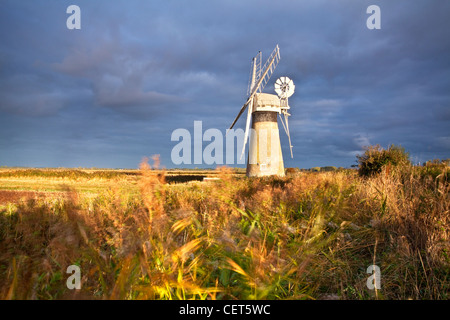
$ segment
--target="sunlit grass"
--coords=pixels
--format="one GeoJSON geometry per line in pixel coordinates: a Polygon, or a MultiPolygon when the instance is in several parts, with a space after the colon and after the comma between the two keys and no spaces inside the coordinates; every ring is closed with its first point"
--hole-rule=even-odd
{"type": "MultiPolygon", "coordinates": [[[[138,175],[133,176],[89,179],[83,176],[67,182],[64,190],[38,199],[5,204],[0,209],[0,297],[4,299],[250,299],[322,299],[326,298],[355,299],[448,299],[450,286],[450,224],[447,174],[429,174],[420,168],[409,167],[397,172],[383,171],[380,175],[366,179],[358,177],[355,171],[312,173],[297,173],[284,178],[266,178],[248,179],[227,168],[220,168],[213,174],[221,180],[205,182],[194,181],[182,184],[168,184],[166,170],[156,170],[144,162],[138,175]],[[82,290],[69,291],[65,285],[67,265],[78,264],[82,272],[82,290]],[[382,272],[381,289],[376,292],[367,288],[367,266],[377,264],[382,272]]],[[[39,181],[25,180],[31,190],[38,190],[41,181],[45,190],[56,188],[64,177],[52,177],[39,181]]],[[[10,177],[0,180],[1,188],[14,185],[10,177]]]]}

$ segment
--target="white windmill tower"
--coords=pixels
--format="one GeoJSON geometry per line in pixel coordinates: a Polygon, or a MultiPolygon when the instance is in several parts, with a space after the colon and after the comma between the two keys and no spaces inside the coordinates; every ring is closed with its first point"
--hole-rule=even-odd
{"type": "Polygon", "coordinates": [[[278,44],[268,59],[265,64],[261,68],[261,51],[252,61],[252,66],[248,94],[248,98],[230,127],[231,130],[244,111],[248,106],[246,125],[244,136],[244,140],[241,159],[244,153],[247,140],[249,136],[250,121],[252,118],[252,131],[251,129],[247,166],[247,176],[266,176],[273,175],[284,176],[284,167],[278,125],[277,118],[277,114],[280,115],[280,119],[289,139],[290,150],[292,158],[292,148],[289,131],[288,122],[289,111],[288,98],[294,93],[295,87],[292,81],[287,77],[282,77],[277,80],[275,84],[275,90],[278,95],[262,93],[262,91],[269,80],[280,59],[280,54],[278,44]]]}

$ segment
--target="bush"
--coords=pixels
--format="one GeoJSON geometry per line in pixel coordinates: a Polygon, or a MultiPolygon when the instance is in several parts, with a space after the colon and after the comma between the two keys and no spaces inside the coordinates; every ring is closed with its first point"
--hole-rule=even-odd
{"type": "Polygon", "coordinates": [[[383,167],[389,164],[393,167],[403,166],[411,164],[409,157],[409,153],[407,153],[403,147],[394,145],[390,145],[387,149],[383,149],[380,145],[371,146],[365,147],[365,151],[363,155],[357,156],[357,160],[359,164],[358,172],[360,176],[366,177],[375,175],[381,172],[383,167]]]}
{"type": "Polygon", "coordinates": [[[286,168],[285,170],[285,174],[288,176],[294,176],[298,174],[300,170],[297,168],[286,168]]]}
{"type": "Polygon", "coordinates": [[[334,166],[324,166],[326,167],[321,167],[321,171],[327,172],[331,171],[335,171],[338,169],[334,166]]]}
{"type": "Polygon", "coordinates": [[[448,159],[444,160],[434,159],[423,164],[423,167],[418,167],[419,171],[422,178],[429,177],[430,177],[434,180],[441,175],[445,180],[450,181],[449,161],[448,159]]]}

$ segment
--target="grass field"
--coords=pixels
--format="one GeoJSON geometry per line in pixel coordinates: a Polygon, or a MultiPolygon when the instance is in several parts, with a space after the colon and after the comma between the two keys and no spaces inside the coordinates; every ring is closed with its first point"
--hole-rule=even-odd
{"type": "Polygon", "coordinates": [[[432,171],[425,168],[409,166],[398,170],[383,170],[379,175],[365,179],[358,176],[355,170],[338,170],[331,172],[295,172],[283,178],[246,178],[243,170],[220,168],[216,170],[156,170],[144,162],[139,170],[31,169],[0,168],[0,299],[450,299],[450,232],[448,167],[432,171]],[[81,290],[69,290],[66,285],[69,265],[78,265],[81,271],[81,290]],[[375,263],[381,269],[381,288],[372,290],[367,287],[367,268],[375,263]],[[203,177],[215,177],[220,179],[202,182],[203,177]]]}

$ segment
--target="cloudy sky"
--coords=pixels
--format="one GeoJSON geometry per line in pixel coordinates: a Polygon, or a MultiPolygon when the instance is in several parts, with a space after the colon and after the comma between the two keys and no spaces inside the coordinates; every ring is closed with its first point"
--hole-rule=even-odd
{"type": "MultiPolygon", "coordinates": [[[[305,168],[328,165],[350,167],[365,145],[403,145],[415,162],[438,158],[450,158],[450,35],[449,29],[450,1],[438,0],[357,1],[351,0],[272,1],[254,0],[225,1],[173,0],[162,1],[38,0],[0,0],[0,166],[136,168],[143,157],[159,154],[165,168],[176,167],[171,160],[171,150],[178,143],[170,138],[176,128],[184,128],[193,133],[194,121],[203,121],[203,129],[216,128],[225,133],[245,101],[252,57],[262,50],[264,61],[278,43],[282,57],[264,92],[273,93],[273,83],[280,76],[289,76],[296,84],[296,92],[290,99],[291,111],[290,124],[294,158],[290,158],[286,136],[280,124],[285,166],[305,168]],[[367,7],[374,4],[381,8],[381,30],[369,30],[366,25],[367,7]],[[81,30],[69,30],[66,25],[68,6],[73,4],[81,7],[81,30]]],[[[244,129],[245,120],[243,116],[235,125],[244,129]]],[[[181,165],[181,167],[200,167],[204,165],[181,165]]]]}

